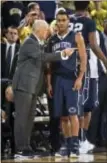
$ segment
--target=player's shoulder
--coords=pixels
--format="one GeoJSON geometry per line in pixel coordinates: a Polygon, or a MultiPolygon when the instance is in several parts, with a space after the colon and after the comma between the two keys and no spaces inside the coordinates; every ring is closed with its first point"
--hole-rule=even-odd
{"type": "Polygon", "coordinates": [[[86,16],[85,19],[87,22],[94,22],[94,20],[89,17],[86,16]]]}
{"type": "Polygon", "coordinates": [[[96,22],[92,19],[87,17],[87,18],[86,22],[85,22],[89,29],[89,27],[94,27],[95,26],[96,28],[96,22]]]}

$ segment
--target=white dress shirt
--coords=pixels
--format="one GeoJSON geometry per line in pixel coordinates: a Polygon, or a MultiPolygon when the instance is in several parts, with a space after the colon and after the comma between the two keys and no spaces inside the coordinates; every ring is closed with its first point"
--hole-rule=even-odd
{"type": "Polygon", "coordinates": [[[12,49],[12,53],[11,56],[12,54],[11,59],[10,68],[11,70],[12,62],[14,57],[15,51],[15,47],[16,43],[11,44],[7,42],[6,45],[6,56],[7,58],[7,53],[9,49],[10,45],[12,49]]]}

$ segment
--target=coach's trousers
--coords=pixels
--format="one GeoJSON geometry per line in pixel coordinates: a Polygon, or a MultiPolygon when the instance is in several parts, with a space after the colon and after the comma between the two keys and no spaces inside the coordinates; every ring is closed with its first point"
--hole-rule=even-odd
{"type": "Polygon", "coordinates": [[[33,126],[34,115],[34,111],[36,107],[36,95],[34,96],[31,94],[25,93],[27,92],[19,91],[20,90],[16,91],[15,90],[14,95],[15,109],[16,113],[15,118],[14,130],[15,140],[16,149],[17,151],[28,150],[30,147],[30,139],[33,126]]]}

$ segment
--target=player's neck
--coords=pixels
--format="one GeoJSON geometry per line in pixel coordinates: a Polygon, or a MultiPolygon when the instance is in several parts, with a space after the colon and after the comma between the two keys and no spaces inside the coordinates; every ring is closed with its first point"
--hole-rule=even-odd
{"type": "Polygon", "coordinates": [[[66,35],[69,31],[68,28],[67,30],[63,32],[62,31],[60,32],[59,30],[58,35],[62,36],[66,35]]]}
{"type": "Polygon", "coordinates": [[[83,15],[84,16],[86,11],[76,11],[76,15],[83,15]]]}

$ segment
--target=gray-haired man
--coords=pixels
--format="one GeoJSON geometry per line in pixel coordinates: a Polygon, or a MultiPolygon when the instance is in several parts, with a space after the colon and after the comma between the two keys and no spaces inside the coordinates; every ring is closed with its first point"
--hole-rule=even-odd
{"type": "Polygon", "coordinates": [[[19,53],[19,57],[16,72],[14,76],[13,82],[14,98],[16,112],[15,123],[15,142],[17,151],[22,151],[22,155],[20,156],[32,156],[33,152],[30,146],[30,139],[33,123],[34,116],[34,112],[36,105],[36,99],[39,92],[41,88],[43,80],[43,75],[44,73],[43,68],[43,64],[47,61],[56,61],[62,59],[60,58],[65,59],[73,53],[73,49],[66,49],[60,53],[54,54],[45,53],[41,47],[41,42],[42,42],[46,39],[49,29],[49,27],[47,23],[43,20],[36,20],[33,26],[33,33],[26,39],[21,47],[19,53]]]}

